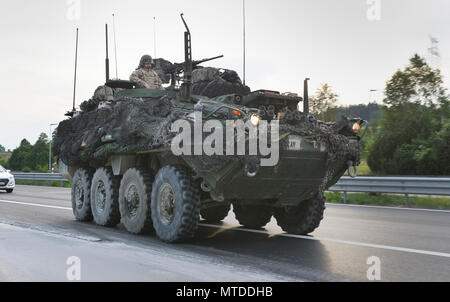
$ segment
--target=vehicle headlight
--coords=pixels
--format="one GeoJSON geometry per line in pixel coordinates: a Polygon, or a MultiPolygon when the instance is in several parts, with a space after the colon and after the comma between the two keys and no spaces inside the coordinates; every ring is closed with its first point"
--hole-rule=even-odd
{"type": "Polygon", "coordinates": [[[260,115],[256,114],[253,114],[250,119],[251,123],[255,126],[258,126],[260,122],[261,118],[260,115]]]}

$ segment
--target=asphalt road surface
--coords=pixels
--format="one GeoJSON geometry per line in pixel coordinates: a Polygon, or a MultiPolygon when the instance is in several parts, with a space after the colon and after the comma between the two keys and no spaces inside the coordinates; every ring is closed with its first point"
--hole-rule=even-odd
{"type": "Polygon", "coordinates": [[[450,281],[450,211],[419,210],[335,205],[328,205],[321,227],[309,236],[297,236],[283,233],[274,219],[262,230],[250,230],[240,227],[232,211],[221,225],[201,225],[197,237],[188,244],[165,244],[158,240],[155,235],[135,236],[128,234],[122,226],[112,229],[75,221],[71,210],[70,189],[24,186],[18,186],[12,195],[0,192],[0,281],[70,281],[74,275],[82,281],[177,281],[187,282],[208,281],[214,282],[231,281],[369,281],[368,276],[380,277],[382,281],[450,281]],[[74,255],[76,262],[68,262],[74,255]]]}

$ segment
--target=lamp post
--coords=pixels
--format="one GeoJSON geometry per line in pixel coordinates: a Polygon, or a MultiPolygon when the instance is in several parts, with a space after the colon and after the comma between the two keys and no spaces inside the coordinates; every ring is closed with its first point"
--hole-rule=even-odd
{"type": "Polygon", "coordinates": [[[376,89],[371,89],[369,92],[369,104],[372,100],[372,93],[377,92],[379,91],[376,89]]]}
{"type": "Polygon", "coordinates": [[[52,143],[52,126],[55,126],[59,124],[50,124],[49,142],[49,172],[52,172],[52,159],[51,155],[52,143]]]}

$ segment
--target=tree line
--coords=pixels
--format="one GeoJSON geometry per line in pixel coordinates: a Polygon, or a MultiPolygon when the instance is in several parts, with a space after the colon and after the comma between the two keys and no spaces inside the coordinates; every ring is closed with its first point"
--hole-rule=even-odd
{"type": "Polygon", "coordinates": [[[383,105],[373,103],[366,105],[359,105],[343,107],[338,107],[338,96],[327,83],[322,85],[311,98],[311,111],[320,119],[326,121],[337,121],[341,116],[360,117],[371,122],[363,142],[363,158],[367,159],[368,164],[374,174],[385,175],[450,175],[450,112],[449,108],[450,98],[447,90],[443,85],[443,78],[439,69],[434,69],[428,65],[425,59],[416,54],[410,60],[408,65],[396,72],[387,82],[384,91],[383,105]]]}
{"type": "MultiPolygon", "coordinates": [[[[49,156],[49,144],[50,142],[47,135],[45,133],[41,133],[41,134],[33,146],[28,140],[24,139],[21,142],[19,147],[13,150],[9,160],[0,160],[0,165],[4,166],[4,167],[13,171],[32,172],[48,172],[49,156]]],[[[52,161],[54,164],[55,160],[53,157],[52,161]]]]}

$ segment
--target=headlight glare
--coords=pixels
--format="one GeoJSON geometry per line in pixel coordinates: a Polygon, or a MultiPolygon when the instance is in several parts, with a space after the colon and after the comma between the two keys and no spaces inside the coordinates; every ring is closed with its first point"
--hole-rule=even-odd
{"type": "Polygon", "coordinates": [[[258,126],[260,122],[261,118],[258,114],[253,114],[250,119],[251,122],[254,126],[258,126]]]}

